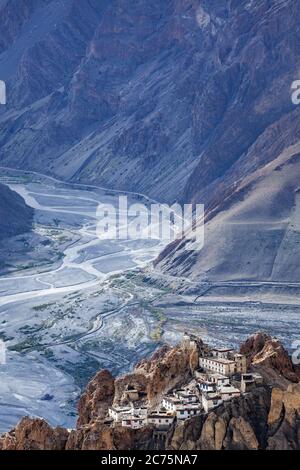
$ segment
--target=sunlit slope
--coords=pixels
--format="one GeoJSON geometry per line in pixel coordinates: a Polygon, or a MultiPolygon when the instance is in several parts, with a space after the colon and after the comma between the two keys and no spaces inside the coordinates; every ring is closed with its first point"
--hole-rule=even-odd
{"type": "Polygon", "coordinates": [[[206,215],[205,236],[205,244],[203,249],[198,252],[189,251],[189,243],[182,241],[177,247],[169,246],[163,254],[159,262],[160,268],[173,274],[187,276],[198,279],[221,280],[265,280],[293,282],[299,281],[300,277],[300,183],[299,179],[300,171],[300,144],[290,147],[271,163],[256,171],[239,183],[229,196],[224,199],[217,207],[206,215]]]}

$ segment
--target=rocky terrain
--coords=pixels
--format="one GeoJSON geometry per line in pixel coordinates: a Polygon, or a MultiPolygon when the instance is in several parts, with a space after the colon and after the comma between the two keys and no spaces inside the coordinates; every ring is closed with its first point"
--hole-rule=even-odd
{"type": "Polygon", "coordinates": [[[2,165],[52,174],[71,181],[96,182],[112,188],[140,191],[161,201],[202,202],[206,207],[206,248],[199,253],[189,252],[185,239],[177,246],[169,246],[156,264],[160,269],[173,275],[183,275],[195,279],[225,280],[250,279],[296,282],[299,278],[299,190],[297,178],[299,171],[299,108],[291,101],[291,83],[298,78],[299,62],[298,56],[300,5],[293,0],[254,1],[242,0],[196,0],[140,1],[118,0],[109,1],[85,0],[11,0],[0,2],[0,14],[5,19],[0,26],[0,78],[7,82],[8,104],[0,110],[0,158],[2,165]]]}
{"type": "Polygon", "coordinates": [[[7,186],[0,184],[0,240],[20,234],[28,231],[31,229],[33,221],[33,210],[25,204],[25,201],[16,193],[8,188],[7,186]]]}
{"type": "MultiPolygon", "coordinates": [[[[112,427],[105,417],[107,409],[112,403],[124,403],[124,392],[128,384],[138,387],[145,392],[145,400],[154,401],[161,394],[186,381],[194,366],[194,349],[180,345],[174,348],[164,347],[155,353],[149,361],[143,361],[137,365],[133,372],[122,377],[113,378],[108,371],[100,371],[90,383],[80,400],[78,408],[79,415],[76,429],[69,431],[62,428],[51,428],[44,420],[26,417],[11,431],[1,436],[0,445],[2,450],[15,449],[23,450],[28,449],[92,449],[96,450],[115,449],[119,450],[136,449],[154,449],[162,446],[168,450],[196,450],[210,449],[214,450],[263,449],[299,449],[300,386],[297,380],[299,373],[292,364],[287,353],[277,341],[265,334],[257,333],[240,348],[247,355],[250,367],[263,373],[264,379],[263,385],[246,394],[227,402],[205,415],[200,415],[175,425],[169,430],[165,441],[157,443],[152,427],[147,427],[140,430],[132,430],[118,426],[112,427]],[[268,382],[266,371],[273,379],[272,387],[268,382]],[[292,378],[293,383],[285,377],[292,378]]],[[[197,348],[205,347],[200,340],[197,348]]]]}
{"type": "MultiPolygon", "coordinates": [[[[51,417],[53,426],[62,422],[61,410],[72,401],[75,394],[68,386],[69,380],[84,386],[97,369],[110,367],[115,375],[131,368],[133,359],[148,355],[163,338],[173,343],[183,329],[201,328],[207,336],[215,329],[218,342],[228,335],[235,340],[265,326],[291,343],[296,340],[299,303],[300,203],[299,193],[300,151],[299,107],[291,102],[291,83],[299,77],[300,3],[293,0],[134,0],[0,0],[0,77],[7,85],[7,106],[0,106],[0,153],[1,177],[11,168],[20,169],[24,193],[36,208],[38,232],[15,239],[11,245],[0,243],[0,254],[10,252],[9,265],[0,267],[2,273],[18,273],[14,278],[1,278],[1,334],[13,349],[3,382],[3,430],[11,428],[17,420],[8,423],[14,413],[51,417]],[[86,217],[94,203],[91,188],[83,187],[83,183],[142,193],[159,201],[205,203],[205,246],[200,252],[190,251],[190,242],[185,238],[166,247],[131,293],[131,280],[117,279],[121,284],[120,303],[114,293],[106,313],[106,295],[80,291],[115,269],[121,271],[148,259],[143,251],[133,260],[109,256],[111,247],[95,247],[86,217]],[[74,184],[71,193],[56,181],[44,186],[43,173],[74,184]],[[36,348],[53,360],[41,366],[32,354],[36,348]],[[64,367],[75,350],[76,360],[70,361],[63,377],[54,364],[64,367]],[[47,295],[68,293],[66,298],[47,299],[47,295]],[[88,361],[77,362],[81,349],[88,361]],[[166,291],[149,293],[153,286],[166,291]],[[31,388],[26,386],[30,372],[31,388]]],[[[298,448],[299,374],[278,340],[261,334],[250,338],[242,348],[252,368],[265,377],[265,387],[172,429],[163,445],[168,449],[298,448]]],[[[44,420],[27,417],[0,441],[2,448],[85,449],[154,448],[157,444],[149,427],[139,432],[112,426],[104,420],[110,404],[126,404],[126,386],[133,384],[154,407],[164,392],[188,380],[195,365],[195,353],[178,347],[159,350],[151,360],[141,361],[130,374],[116,378],[106,370],[99,371],[79,400],[77,429],[52,428],[44,420]]],[[[25,232],[32,226],[32,212],[16,194],[0,184],[0,239],[25,232]]]]}

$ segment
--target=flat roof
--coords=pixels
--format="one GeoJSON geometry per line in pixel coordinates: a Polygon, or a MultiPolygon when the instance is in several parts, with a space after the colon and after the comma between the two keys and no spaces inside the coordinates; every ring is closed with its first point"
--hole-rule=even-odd
{"type": "Polygon", "coordinates": [[[253,380],[254,376],[252,373],[247,373],[249,374],[242,374],[242,378],[248,380],[253,380]]]}
{"type": "Polygon", "coordinates": [[[228,377],[224,375],[217,372],[211,372],[208,374],[210,378],[211,377],[212,377],[220,379],[228,379],[228,377]]]}
{"type": "Polygon", "coordinates": [[[151,414],[147,417],[150,418],[159,418],[157,419],[164,418],[171,418],[169,419],[173,418],[174,420],[174,416],[170,414],[151,414]]]}
{"type": "Polygon", "coordinates": [[[203,408],[200,405],[196,407],[192,407],[186,408],[188,407],[182,408],[180,408],[176,411],[191,411],[200,410],[203,408]]]}
{"type": "Polygon", "coordinates": [[[122,421],[143,421],[144,419],[140,417],[133,416],[131,417],[127,417],[122,419],[122,421]]]}
{"type": "Polygon", "coordinates": [[[181,395],[181,396],[190,397],[196,397],[198,396],[194,393],[188,392],[179,392],[181,393],[175,392],[177,393],[181,395]]]}
{"type": "Polygon", "coordinates": [[[177,398],[173,396],[167,396],[169,397],[164,397],[163,400],[172,402],[173,403],[182,403],[180,402],[182,401],[177,398]]]}
{"type": "Polygon", "coordinates": [[[212,348],[211,351],[223,352],[227,352],[234,351],[234,349],[232,348],[212,348]]]}
{"type": "Polygon", "coordinates": [[[240,392],[240,390],[238,388],[231,384],[226,384],[222,386],[220,390],[223,391],[236,391],[240,392]]]}
{"type": "Polygon", "coordinates": [[[207,399],[212,400],[217,399],[221,399],[221,397],[220,393],[210,392],[206,392],[203,394],[207,399]]]}
{"type": "Polygon", "coordinates": [[[233,364],[236,362],[228,359],[222,358],[216,358],[212,356],[210,357],[201,358],[199,359],[204,359],[209,360],[213,362],[220,363],[225,365],[226,364],[233,364]]]}
{"type": "Polygon", "coordinates": [[[112,408],[108,408],[111,410],[119,413],[120,412],[128,411],[132,411],[132,408],[130,407],[110,407],[112,408]]]}

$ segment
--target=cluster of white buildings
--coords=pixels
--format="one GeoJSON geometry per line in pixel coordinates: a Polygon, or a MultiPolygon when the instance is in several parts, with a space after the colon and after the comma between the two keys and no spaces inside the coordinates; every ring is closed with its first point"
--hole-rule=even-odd
{"type": "Polygon", "coordinates": [[[129,427],[133,429],[137,429],[142,427],[148,424],[148,419],[147,421],[148,413],[148,406],[135,407],[132,403],[131,406],[125,407],[116,406],[110,408],[108,413],[110,418],[116,423],[120,424],[124,427],[129,427]]]}
{"type": "MultiPolygon", "coordinates": [[[[186,388],[174,390],[173,393],[164,396],[157,410],[152,410],[145,405],[137,407],[136,396],[127,396],[133,399],[129,407],[113,407],[109,409],[109,416],[114,422],[130,428],[137,429],[147,425],[152,425],[159,430],[167,430],[175,420],[179,421],[188,419],[203,413],[207,413],[224,402],[248,392],[262,382],[262,377],[254,373],[247,373],[247,366],[246,357],[231,349],[212,348],[201,354],[199,358],[199,367],[194,373],[194,377],[186,388]]],[[[186,344],[190,339],[185,335],[183,340],[186,344]]],[[[129,392],[133,394],[135,390],[129,392]]]]}
{"type": "Polygon", "coordinates": [[[177,390],[171,395],[166,395],[163,399],[161,405],[162,409],[173,413],[177,420],[184,420],[190,418],[199,414],[202,412],[202,406],[198,394],[186,389],[177,390]]]}
{"type": "Polygon", "coordinates": [[[160,429],[168,429],[175,420],[175,416],[173,412],[161,410],[157,411],[151,411],[146,407],[121,407],[117,406],[109,409],[109,416],[116,424],[120,424],[124,427],[128,427],[134,429],[138,429],[143,427],[147,425],[152,425],[160,429]]]}
{"type": "Polygon", "coordinates": [[[202,398],[202,405],[205,413],[218,406],[224,402],[233,398],[238,397],[243,393],[246,393],[258,385],[262,383],[262,378],[259,374],[247,373],[247,361],[245,356],[231,349],[217,348],[213,348],[199,358],[199,370],[195,372],[195,375],[202,398]]]}
{"type": "Polygon", "coordinates": [[[150,410],[147,406],[139,407],[134,406],[133,403],[127,407],[111,407],[109,410],[109,417],[116,423],[120,424],[125,427],[129,427],[133,429],[137,429],[147,425],[152,425],[158,429],[168,429],[175,420],[183,420],[200,414],[203,410],[199,393],[194,393],[186,389],[180,389],[169,395],[164,396],[158,410],[150,410]]]}

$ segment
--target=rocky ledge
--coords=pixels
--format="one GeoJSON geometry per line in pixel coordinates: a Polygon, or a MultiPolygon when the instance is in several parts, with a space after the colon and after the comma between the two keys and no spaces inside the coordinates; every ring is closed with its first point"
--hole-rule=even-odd
{"type": "MultiPolygon", "coordinates": [[[[155,406],[164,394],[188,382],[197,366],[197,356],[194,347],[181,344],[173,348],[165,346],[158,350],[150,360],[142,360],[131,373],[115,379],[108,371],[100,371],[88,385],[79,402],[78,409],[79,414],[76,429],[68,430],[59,427],[54,429],[41,419],[24,417],[14,429],[0,437],[0,449],[5,450],[33,450],[37,449],[70,450],[74,449],[113,450],[142,449],[193,450],[211,449],[213,450],[300,449],[300,386],[298,382],[299,372],[292,362],[288,354],[278,340],[263,333],[256,333],[241,346],[241,352],[247,356],[249,370],[259,372],[264,379],[260,387],[224,403],[208,413],[199,415],[181,422],[174,423],[166,433],[163,439],[158,439],[154,428],[150,426],[139,429],[130,429],[111,423],[107,416],[108,408],[115,405],[124,406],[128,400],[128,385],[139,392],[139,401],[155,406]]],[[[205,344],[199,338],[196,350],[205,350],[205,344]]]]}

